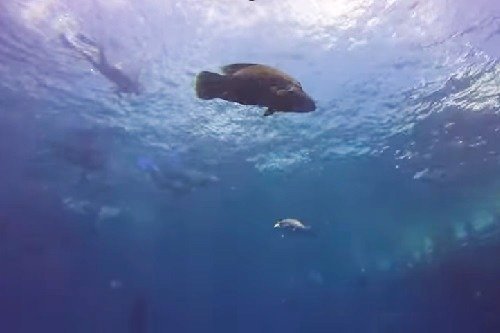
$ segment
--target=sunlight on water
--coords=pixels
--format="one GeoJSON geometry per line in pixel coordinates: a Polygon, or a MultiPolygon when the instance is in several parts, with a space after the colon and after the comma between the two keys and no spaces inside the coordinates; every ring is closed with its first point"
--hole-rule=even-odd
{"type": "MultiPolygon", "coordinates": [[[[122,1],[95,3],[101,14],[98,20],[88,16],[90,8],[82,4],[48,1],[19,4],[25,25],[33,28],[55,42],[60,33],[92,32],[101,25],[100,21],[116,12],[129,16],[140,13],[131,20],[135,22],[133,32],[119,20],[114,23],[123,30],[121,42],[107,28],[99,34],[101,42],[111,43],[109,54],[114,63],[129,71],[139,71],[148,97],[120,107],[132,111],[123,114],[107,96],[108,85],[94,92],[102,96],[96,101],[116,115],[97,120],[134,128],[136,124],[140,127],[172,132],[191,126],[191,134],[241,143],[233,149],[239,150],[273,141],[278,154],[285,155],[291,137],[302,136],[309,153],[321,158],[326,146],[330,153],[343,155],[343,151],[360,152],[377,150],[384,145],[385,138],[409,124],[425,105],[408,105],[404,97],[410,91],[417,98],[430,83],[434,86],[447,82],[450,68],[453,80],[468,80],[471,75],[481,75],[469,88],[449,95],[433,108],[438,109],[459,104],[479,111],[498,105],[497,65],[484,73],[470,73],[462,71],[476,61],[487,63],[488,57],[469,46],[455,51],[447,45],[442,55],[440,45],[421,50],[425,46],[438,42],[454,33],[448,30],[455,23],[442,21],[440,13],[450,9],[427,2],[368,2],[338,1],[333,5],[323,1],[290,3],[275,1],[260,4],[201,1],[169,2],[164,3],[148,2],[145,8],[157,6],[160,10],[156,16],[133,3],[122,1]],[[307,122],[293,118],[275,120],[271,126],[255,118],[256,108],[234,107],[238,112],[223,111],[216,102],[204,106],[194,101],[190,89],[193,83],[191,73],[206,68],[214,68],[225,62],[246,61],[248,48],[255,51],[254,58],[293,71],[317,97],[320,109],[317,115],[308,116],[307,122]],[[154,28],[161,27],[154,39],[149,36],[140,42],[136,40],[150,34],[154,28]],[[277,62],[279,55],[289,53],[289,48],[294,48],[293,58],[283,58],[277,62]],[[150,52],[134,50],[134,43],[142,43],[150,52]],[[164,81],[176,83],[177,89],[164,89],[164,81]],[[169,111],[169,122],[162,121],[167,107],[169,111]],[[255,11],[255,15],[244,15],[249,8],[255,11]],[[460,94],[476,98],[463,101],[460,94]],[[150,64],[136,69],[147,58],[150,64]],[[248,42],[248,47],[242,49],[240,40],[248,42]],[[132,43],[125,45],[124,39],[132,39],[132,43]],[[329,133],[318,138],[317,132],[329,133]],[[369,62],[365,57],[368,51],[370,55],[369,62]],[[150,104],[146,110],[142,102],[150,104]],[[336,110],[333,114],[323,110],[336,110]],[[418,50],[420,59],[415,58],[418,50]]],[[[99,82],[99,74],[86,67],[88,83],[99,82]]],[[[86,89],[79,89],[80,96],[74,96],[76,104],[85,103],[86,89]]],[[[69,67],[63,71],[71,73],[86,65],[82,62],[77,68],[69,67]]],[[[151,136],[151,144],[157,144],[164,138],[151,136]]],[[[49,84],[56,84],[65,91],[67,86],[54,80],[49,84]]],[[[66,93],[73,96],[73,89],[66,93]]]]}

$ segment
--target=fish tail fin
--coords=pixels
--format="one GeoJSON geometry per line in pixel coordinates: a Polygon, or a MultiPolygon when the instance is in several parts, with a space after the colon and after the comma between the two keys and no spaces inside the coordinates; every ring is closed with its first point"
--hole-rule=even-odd
{"type": "Polygon", "coordinates": [[[211,99],[219,97],[224,93],[226,86],[226,76],[206,71],[202,71],[197,75],[196,80],[196,94],[198,98],[205,99],[211,99]]]}
{"type": "Polygon", "coordinates": [[[91,46],[98,47],[98,44],[93,40],[81,33],[77,33],[76,36],[76,38],[82,42],[91,46]]]}

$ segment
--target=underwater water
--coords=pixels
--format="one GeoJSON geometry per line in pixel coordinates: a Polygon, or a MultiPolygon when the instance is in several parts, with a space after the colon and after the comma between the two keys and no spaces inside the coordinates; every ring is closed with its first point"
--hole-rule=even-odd
{"type": "Polygon", "coordinates": [[[496,0],[92,0],[4,0],[0,6],[0,332],[133,332],[500,332],[500,2],[496,0]],[[224,101],[195,98],[195,75],[204,70],[216,72],[221,65],[247,62],[271,65],[295,77],[316,103],[316,111],[308,113],[279,113],[263,118],[264,108],[224,101]],[[284,232],[273,227],[277,219],[296,218],[311,226],[312,233],[284,232]],[[108,70],[93,63],[104,53],[108,70]]]}

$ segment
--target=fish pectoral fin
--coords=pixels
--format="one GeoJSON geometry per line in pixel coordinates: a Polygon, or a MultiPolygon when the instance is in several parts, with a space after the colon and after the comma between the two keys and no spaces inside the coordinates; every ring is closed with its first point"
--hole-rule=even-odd
{"type": "Polygon", "coordinates": [[[270,108],[268,108],[263,115],[265,117],[269,116],[275,113],[276,111],[270,108]]]}
{"type": "Polygon", "coordinates": [[[283,96],[286,94],[286,91],[282,89],[277,86],[271,86],[270,89],[271,91],[274,95],[282,97],[283,96]]]}
{"type": "Polygon", "coordinates": [[[293,86],[284,87],[272,86],[270,89],[272,93],[276,95],[276,96],[283,97],[291,93],[293,93],[294,89],[293,86]]]}
{"type": "Polygon", "coordinates": [[[280,90],[276,90],[276,95],[280,96],[281,97],[285,96],[287,95],[289,91],[288,90],[278,89],[280,90]]]}

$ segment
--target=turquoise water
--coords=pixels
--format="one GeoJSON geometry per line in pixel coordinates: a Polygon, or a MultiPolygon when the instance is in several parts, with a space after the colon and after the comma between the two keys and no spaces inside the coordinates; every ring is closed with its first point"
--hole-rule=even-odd
{"type": "Polygon", "coordinates": [[[72,1],[4,1],[0,6],[0,328],[8,332],[499,332],[500,177],[500,5],[499,1],[296,0],[72,1]],[[275,66],[295,77],[316,101],[317,111],[305,114],[279,114],[263,118],[263,108],[216,100],[206,101],[195,98],[194,81],[198,72],[237,62],[254,62],[275,66]],[[99,45],[103,48],[109,63],[139,85],[139,94],[120,93],[116,83],[99,72],[79,51],[95,57],[99,45]],[[272,228],[277,219],[296,217],[312,227],[315,234],[285,233],[272,228]],[[68,47],[60,36],[76,43],[77,48],[68,47]],[[79,33],[93,42],[77,41],[79,33]]]}

